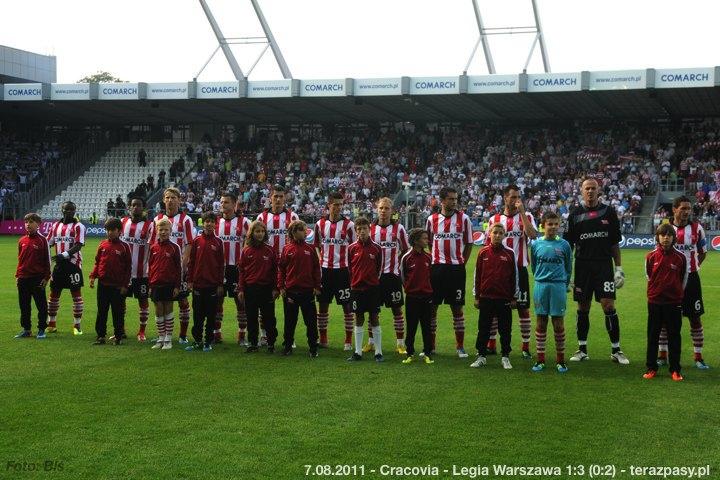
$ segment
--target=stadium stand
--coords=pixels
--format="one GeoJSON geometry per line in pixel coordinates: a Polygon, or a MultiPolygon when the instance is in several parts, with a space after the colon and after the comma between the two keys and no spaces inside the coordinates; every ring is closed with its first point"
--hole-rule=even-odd
{"type": "MultiPolygon", "coordinates": [[[[537,216],[545,209],[557,211],[564,217],[579,200],[579,178],[585,174],[594,174],[601,182],[605,200],[617,207],[624,233],[650,233],[661,210],[667,215],[667,201],[661,201],[663,191],[686,193],[695,197],[695,216],[711,231],[719,225],[717,157],[720,152],[720,128],[712,121],[685,124],[605,125],[550,126],[543,128],[497,126],[490,128],[473,124],[414,124],[406,122],[380,125],[336,125],[295,128],[257,128],[248,136],[205,135],[200,143],[142,142],[123,143],[112,149],[40,210],[48,218],[56,216],[63,200],[74,199],[82,219],[123,213],[131,191],[152,200],[151,210],[162,210],[160,195],[152,193],[162,186],[177,184],[183,193],[183,208],[194,216],[205,210],[219,210],[219,194],[224,190],[234,191],[245,201],[247,214],[254,215],[268,206],[270,187],[277,182],[288,187],[287,203],[307,221],[314,221],[325,213],[326,194],[340,189],[346,197],[345,215],[355,217],[373,210],[373,200],[385,195],[394,198],[399,217],[408,218],[409,227],[421,225],[437,204],[439,188],[449,182],[462,192],[462,205],[478,229],[502,207],[501,188],[513,181],[522,189],[529,210],[537,216]],[[139,149],[146,151],[145,167],[140,166],[139,149]],[[402,185],[412,185],[406,193],[402,185]]],[[[20,173],[26,173],[25,184],[31,183],[48,162],[57,161],[63,149],[55,143],[30,144],[4,136],[2,141],[4,183],[0,192],[6,198],[20,189],[20,173]]]]}
{"type": "Polygon", "coordinates": [[[338,189],[346,194],[345,214],[352,217],[372,209],[371,200],[387,195],[396,197],[396,205],[404,215],[405,205],[397,195],[405,181],[413,185],[408,205],[417,218],[412,223],[420,226],[436,204],[440,186],[449,182],[462,189],[464,206],[477,226],[501,208],[501,189],[510,182],[518,183],[528,201],[529,210],[538,215],[545,209],[555,210],[566,216],[569,208],[579,201],[579,179],[583,174],[592,173],[600,179],[607,200],[617,208],[628,233],[635,231],[634,216],[646,215],[648,230],[660,179],[671,174],[661,170],[661,160],[675,160],[676,154],[667,147],[676,135],[656,128],[643,129],[627,127],[607,129],[598,127],[530,129],[502,128],[491,129],[474,126],[415,128],[412,124],[402,123],[382,128],[358,127],[327,133],[317,129],[285,133],[276,131],[259,133],[248,145],[212,146],[205,150],[201,165],[180,188],[185,194],[185,207],[189,212],[217,209],[220,191],[227,189],[235,191],[245,200],[247,212],[255,213],[268,206],[270,185],[280,183],[289,186],[288,203],[304,217],[317,218],[324,213],[326,193],[338,189]]]}
{"type": "Polygon", "coordinates": [[[77,212],[81,219],[87,219],[94,215],[101,218],[106,214],[108,198],[115,198],[117,194],[125,198],[129,191],[133,191],[151,175],[157,178],[161,170],[168,170],[175,160],[185,154],[186,144],[182,143],[150,142],[135,142],[131,143],[123,143],[113,148],[53,199],[40,209],[41,215],[51,218],[59,214],[61,204],[68,199],[77,203],[77,212]],[[142,147],[146,153],[146,166],[142,167],[138,166],[138,153],[142,147]]]}
{"type": "Polygon", "coordinates": [[[53,132],[35,131],[23,134],[18,132],[6,131],[0,133],[0,210],[1,218],[12,217],[20,196],[28,192],[42,179],[60,165],[70,149],[69,143],[77,139],[71,135],[57,135],[53,132]]]}

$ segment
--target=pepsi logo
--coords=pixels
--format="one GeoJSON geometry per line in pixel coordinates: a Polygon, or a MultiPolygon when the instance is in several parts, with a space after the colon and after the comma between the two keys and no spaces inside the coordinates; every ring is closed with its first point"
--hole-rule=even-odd
{"type": "Polygon", "coordinates": [[[716,236],[712,238],[711,244],[713,249],[716,250],[720,250],[720,236],[716,236]]]}
{"type": "Polygon", "coordinates": [[[306,243],[311,244],[313,243],[314,239],[314,230],[309,228],[306,228],[306,243]]]}
{"type": "Polygon", "coordinates": [[[473,244],[477,246],[482,246],[484,243],[485,239],[485,235],[483,232],[475,231],[477,232],[473,232],[473,244]]]}

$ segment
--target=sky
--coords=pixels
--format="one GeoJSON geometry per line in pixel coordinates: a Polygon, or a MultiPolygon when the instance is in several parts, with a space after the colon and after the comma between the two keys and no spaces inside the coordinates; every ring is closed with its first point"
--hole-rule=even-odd
{"type": "MultiPolygon", "coordinates": [[[[461,75],[479,35],[471,0],[258,0],[294,78],[315,79],[461,75]]],[[[218,44],[198,0],[35,0],[31,2],[3,1],[0,17],[0,44],[57,57],[58,83],[72,83],[101,69],[129,82],[177,82],[193,80],[218,44]]],[[[720,47],[716,31],[720,10],[720,0],[537,0],[552,72],[649,68],[720,66],[720,47]]],[[[226,38],[263,35],[249,0],[207,0],[226,38]]],[[[534,25],[531,0],[478,0],[486,27],[527,26],[534,25]]],[[[525,64],[533,39],[531,35],[496,35],[489,38],[497,73],[519,73],[525,64]]],[[[235,79],[220,51],[197,79],[207,81],[235,79]]],[[[252,80],[270,80],[283,78],[269,49],[248,78],[252,80]]],[[[233,45],[233,51],[245,75],[265,45],[233,45]]],[[[488,73],[481,47],[467,73],[480,75],[488,73]]],[[[528,73],[544,71],[538,47],[528,67],[528,73]]]]}

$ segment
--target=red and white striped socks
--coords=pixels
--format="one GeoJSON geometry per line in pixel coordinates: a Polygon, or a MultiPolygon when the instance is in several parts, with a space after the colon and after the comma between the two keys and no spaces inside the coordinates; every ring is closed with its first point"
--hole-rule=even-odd
{"type": "MultiPolygon", "coordinates": [[[[328,343],[328,338],[327,333],[329,321],[329,312],[318,312],[317,316],[317,320],[319,333],[319,343],[325,347],[328,343]]],[[[352,341],[352,337],[348,339],[346,331],[346,336],[345,343],[349,343],[352,341]]]]}
{"type": "Polygon", "coordinates": [[[541,331],[537,328],[535,332],[536,344],[536,354],[538,363],[545,363],[545,353],[547,333],[546,331],[541,331]]]}
{"type": "Polygon", "coordinates": [[[145,333],[148,320],[149,316],[149,304],[147,299],[139,299],[139,333],[145,333]]]}
{"type": "Polygon", "coordinates": [[[404,326],[405,322],[404,321],[404,317],[402,313],[397,314],[399,315],[393,315],[393,320],[394,328],[396,336],[397,345],[404,346],[404,341],[405,333],[404,326]]]}
{"type": "Polygon", "coordinates": [[[190,307],[188,299],[184,299],[179,302],[179,312],[178,316],[180,321],[180,337],[187,337],[187,332],[189,324],[190,318],[190,307]]]}
{"type": "Polygon", "coordinates": [[[172,312],[164,315],[164,342],[166,345],[171,344],[174,325],[174,316],[172,312]]]}
{"type": "Polygon", "coordinates": [[[456,349],[464,349],[464,339],[465,325],[464,314],[459,316],[453,316],[453,325],[455,334],[456,342],[456,349]]]}
{"type": "Polygon", "coordinates": [[[519,323],[522,342],[522,346],[521,347],[523,351],[529,351],[529,347],[531,336],[531,323],[530,314],[529,310],[519,310],[519,323]]]}
{"type": "Polygon", "coordinates": [[[491,323],[487,346],[487,349],[492,350],[496,350],[496,341],[498,330],[498,321],[497,317],[493,317],[491,323]]]}
{"type": "Polygon", "coordinates": [[[691,320],[690,324],[691,338],[693,343],[694,359],[696,361],[702,361],[702,352],[704,344],[704,331],[702,323],[699,318],[694,321],[691,320]]]}
{"type": "Polygon", "coordinates": [[[82,297],[80,291],[71,292],[73,300],[73,310],[74,328],[80,329],[82,317],[84,309],[84,302],[82,297]]]}
{"type": "Polygon", "coordinates": [[[236,317],[238,328],[238,334],[239,340],[244,340],[246,336],[247,328],[247,316],[245,308],[238,308],[236,317]]]}
{"type": "Polygon", "coordinates": [[[163,343],[165,338],[165,317],[163,316],[157,316],[157,314],[155,318],[158,334],[158,338],[157,343],[163,343]]]}
{"type": "Polygon", "coordinates": [[[344,315],[345,342],[346,343],[350,343],[352,338],[353,332],[353,328],[355,321],[353,312],[345,312],[344,315]]]}
{"type": "Polygon", "coordinates": [[[52,328],[56,328],[56,319],[60,304],[59,297],[55,293],[51,291],[48,302],[48,327],[52,328]]]}

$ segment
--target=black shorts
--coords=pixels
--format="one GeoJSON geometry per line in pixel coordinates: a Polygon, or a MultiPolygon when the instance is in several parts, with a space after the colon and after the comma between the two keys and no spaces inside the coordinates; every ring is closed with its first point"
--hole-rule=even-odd
{"type": "Polygon", "coordinates": [[[616,298],[614,278],[613,263],[612,259],[604,260],[591,260],[575,259],[575,269],[573,299],[577,302],[586,302],[591,300],[594,294],[595,300],[598,301],[603,298],[612,299],[616,298]]]}
{"type": "Polygon", "coordinates": [[[164,302],[173,301],[177,299],[177,297],[174,297],[173,294],[174,286],[170,285],[159,285],[151,288],[151,298],[153,302],[164,302]]]}
{"type": "Polygon", "coordinates": [[[333,269],[327,268],[323,268],[321,278],[321,293],[317,298],[319,303],[328,304],[335,298],[338,305],[344,305],[349,303],[351,298],[350,287],[350,274],[348,268],[333,269]]]}
{"type": "Polygon", "coordinates": [[[183,274],[181,283],[180,287],[180,291],[176,297],[175,298],[176,300],[180,300],[188,298],[192,292],[188,289],[188,285],[185,279],[185,275],[183,274]]]}
{"type": "Polygon", "coordinates": [[[688,276],[687,284],[685,289],[682,307],[684,316],[691,317],[698,317],[704,314],[704,306],[703,302],[700,278],[698,272],[691,272],[688,276]]]}
{"type": "Polygon", "coordinates": [[[236,296],[236,292],[238,281],[239,274],[237,266],[233,265],[227,265],[225,268],[225,277],[224,284],[225,296],[234,298],[236,296]]]}
{"type": "Polygon", "coordinates": [[[518,275],[519,295],[517,303],[517,309],[529,309],[530,305],[530,295],[529,276],[527,267],[518,267],[518,275]]]}
{"type": "Polygon", "coordinates": [[[144,278],[133,278],[127,292],[126,297],[128,298],[133,297],[139,299],[149,299],[149,287],[148,278],[146,277],[144,278]]]}
{"type": "Polygon", "coordinates": [[[351,298],[352,300],[351,305],[353,313],[358,314],[368,313],[371,314],[379,314],[381,301],[380,288],[379,286],[376,287],[371,287],[366,290],[355,290],[351,291],[351,298]]]}
{"type": "Polygon", "coordinates": [[[64,289],[77,290],[81,288],[84,284],[83,274],[81,268],[67,260],[61,259],[57,261],[57,262],[52,272],[52,278],[50,284],[50,289],[54,291],[59,291],[64,289]]]}
{"type": "Polygon", "coordinates": [[[397,275],[389,273],[383,273],[380,278],[380,290],[381,302],[386,307],[390,308],[402,306],[404,304],[402,279],[397,275]]]}
{"type": "Polygon", "coordinates": [[[461,306],[465,304],[466,276],[465,265],[458,265],[436,264],[431,266],[431,283],[433,290],[433,304],[438,305],[445,303],[450,305],[461,306]]]}

